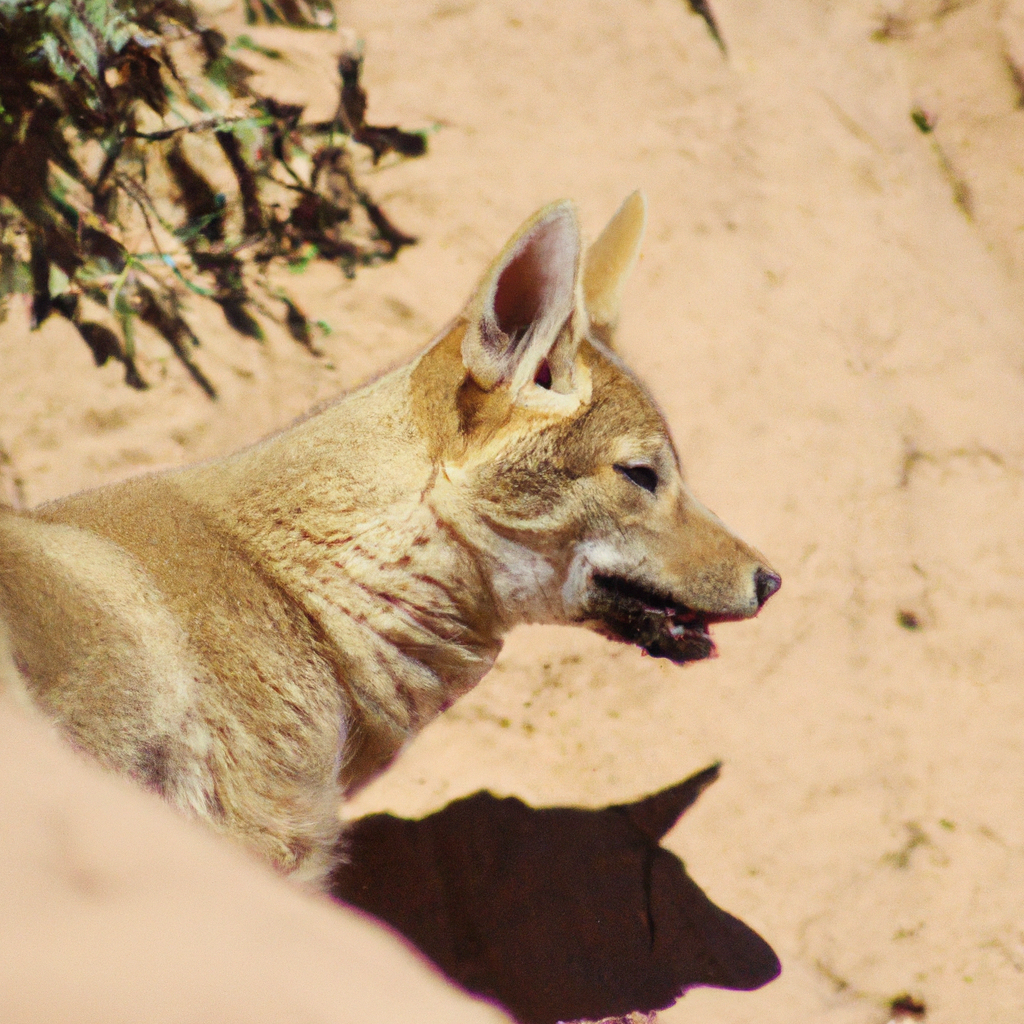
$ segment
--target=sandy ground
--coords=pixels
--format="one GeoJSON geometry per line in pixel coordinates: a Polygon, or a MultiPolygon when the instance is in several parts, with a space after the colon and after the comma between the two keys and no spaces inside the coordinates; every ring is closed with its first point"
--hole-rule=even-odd
{"type": "MultiPolygon", "coordinates": [[[[142,365],[157,387],[142,396],[126,390],[115,367],[94,371],[86,348],[56,321],[29,337],[20,307],[0,330],[0,487],[26,505],[151,468],[220,454],[287,422],[305,407],[414,352],[456,309],[509,232],[541,203],[572,196],[592,234],[635,186],[650,200],[648,240],[627,296],[619,347],[662,402],[696,492],[782,572],[784,588],[755,622],[718,627],[719,659],[678,669],[577,631],[532,628],[514,635],[495,671],[416,742],[401,762],[345,812],[423,813],[481,787],[541,804],[603,805],[657,789],[721,757],[724,776],[666,841],[712,898],[765,935],[785,964],[781,978],[755,994],[695,990],[658,1019],[673,1022],[884,1024],[892,998],[911,992],[936,1024],[1019,1022],[1024,1014],[1024,655],[1024,434],[1024,187],[1022,86],[1024,5],[993,0],[717,1],[713,9],[729,52],[725,57],[683,0],[345,1],[338,13],[364,42],[371,121],[432,130],[427,158],[378,170],[370,183],[397,223],[422,239],[395,263],[346,280],[324,267],[291,282],[311,313],[335,326],[319,362],[277,333],[262,347],[235,338],[206,310],[200,361],[223,395],[211,405],[152,341],[142,365]]],[[[330,113],[333,37],[253,31],[295,56],[264,79],[280,95],[330,113]]]]}

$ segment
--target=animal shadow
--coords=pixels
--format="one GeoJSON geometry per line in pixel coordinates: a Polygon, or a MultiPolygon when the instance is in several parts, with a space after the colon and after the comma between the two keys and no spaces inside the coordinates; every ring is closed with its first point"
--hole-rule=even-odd
{"type": "Polygon", "coordinates": [[[591,810],[568,807],[531,808],[516,797],[498,798],[483,790],[418,821],[378,813],[353,822],[346,834],[347,860],[333,875],[332,894],[392,925],[465,989],[500,1002],[523,1024],[543,1024],[610,1017],[665,1008],[692,986],[709,986],[742,990],[756,989],[777,977],[781,966],[771,947],[746,925],[714,904],[687,874],[681,861],[658,842],[720,772],[717,763],[678,784],[632,803],[591,810]]]}

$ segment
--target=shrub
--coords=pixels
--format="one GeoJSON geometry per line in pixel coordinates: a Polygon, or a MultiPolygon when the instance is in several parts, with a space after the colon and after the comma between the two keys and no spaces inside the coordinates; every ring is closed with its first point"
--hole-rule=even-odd
{"type": "MultiPolygon", "coordinates": [[[[355,160],[361,153],[375,163],[387,152],[417,156],[426,151],[423,135],[366,125],[360,56],[348,52],[339,59],[339,101],[334,118],[316,123],[302,121],[303,109],[258,93],[249,85],[252,72],[236,54],[247,47],[274,59],[282,56],[241,35],[232,45],[182,0],[0,0],[0,178],[0,317],[12,292],[30,294],[33,327],[55,313],[71,321],[99,364],[119,359],[130,386],[146,387],[136,362],[135,327],[141,320],[161,336],[211,398],[215,390],[191,356],[199,340],[186,318],[189,292],[217,302],[229,324],[241,334],[262,339],[261,316],[281,321],[296,340],[312,348],[312,325],[298,305],[271,281],[268,271],[277,262],[300,268],[315,258],[337,261],[350,276],[357,267],[392,258],[414,239],[397,228],[358,180],[355,160]]],[[[250,19],[313,27],[334,24],[330,0],[246,0],[250,19]]]]}

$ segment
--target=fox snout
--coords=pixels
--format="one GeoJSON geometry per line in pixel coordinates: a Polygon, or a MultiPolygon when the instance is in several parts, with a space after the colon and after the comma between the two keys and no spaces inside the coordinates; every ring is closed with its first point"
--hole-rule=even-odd
{"type": "Polygon", "coordinates": [[[693,496],[688,487],[681,485],[672,509],[658,521],[658,550],[666,587],[685,605],[702,614],[711,622],[747,619],[757,614],[767,601],[781,586],[781,578],[760,552],[744,542],[718,517],[693,496]]]}
{"type": "Polygon", "coordinates": [[[569,580],[575,579],[579,622],[612,639],[638,645],[650,655],[680,663],[714,656],[716,649],[708,628],[717,623],[753,618],[781,585],[781,578],[755,549],[748,546],[683,489],[670,515],[627,538],[624,534],[581,545],[569,580]]]}
{"type": "Polygon", "coordinates": [[[735,591],[736,595],[734,601],[727,596],[719,602],[716,609],[714,601],[708,602],[709,606],[704,613],[710,623],[742,620],[756,616],[763,606],[781,587],[781,576],[762,561],[751,566],[746,566],[738,575],[738,584],[735,591]]]}
{"type": "Polygon", "coordinates": [[[708,628],[713,624],[752,618],[781,585],[781,578],[773,569],[758,563],[740,575],[740,584],[725,588],[721,584],[725,576],[736,578],[736,574],[723,572],[717,581],[714,568],[706,565],[698,570],[698,588],[664,589],[646,577],[625,573],[595,571],[592,576],[579,621],[607,637],[639,646],[649,654],[679,663],[711,657],[717,652],[708,628]],[[706,592],[690,596],[694,589],[706,592]]]}
{"type": "Polygon", "coordinates": [[[736,621],[755,617],[764,605],[781,587],[781,576],[771,567],[760,553],[737,538],[722,525],[725,552],[720,559],[709,553],[695,563],[689,559],[677,568],[682,585],[673,588],[682,602],[705,616],[709,622],[736,621]]]}

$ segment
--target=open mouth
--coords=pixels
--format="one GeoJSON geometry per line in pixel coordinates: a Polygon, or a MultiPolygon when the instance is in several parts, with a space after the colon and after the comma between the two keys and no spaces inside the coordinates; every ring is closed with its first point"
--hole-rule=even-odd
{"type": "Polygon", "coordinates": [[[693,610],[667,596],[623,577],[595,573],[584,617],[596,630],[609,638],[637,645],[653,657],[667,658],[677,664],[714,656],[716,649],[708,631],[709,626],[717,618],[693,610]]]}

